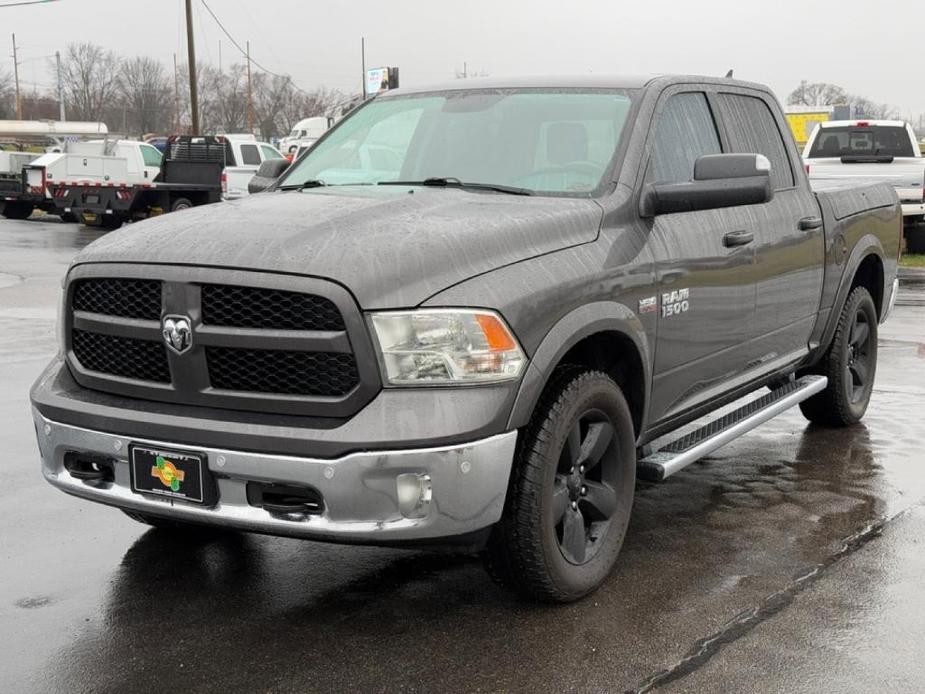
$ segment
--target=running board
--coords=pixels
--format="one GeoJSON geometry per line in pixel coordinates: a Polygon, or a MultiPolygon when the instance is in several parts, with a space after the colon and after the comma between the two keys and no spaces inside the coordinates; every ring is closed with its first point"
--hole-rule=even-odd
{"type": "Polygon", "coordinates": [[[773,390],[763,396],[684,436],[671,442],[656,452],[638,461],[638,473],[641,478],[654,481],[661,481],[694,462],[812,396],[826,388],[827,378],[823,376],[812,375],[799,378],[773,390]]]}

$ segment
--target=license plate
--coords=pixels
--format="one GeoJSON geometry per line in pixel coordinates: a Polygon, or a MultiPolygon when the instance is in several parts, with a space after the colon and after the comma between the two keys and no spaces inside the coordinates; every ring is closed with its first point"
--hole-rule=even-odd
{"type": "Polygon", "coordinates": [[[207,468],[205,456],[191,453],[158,449],[132,444],[129,449],[131,464],[131,482],[133,490],[140,493],[169,497],[174,499],[202,504],[210,503],[213,487],[207,468]]]}
{"type": "Polygon", "coordinates": [[[84,202],[90,204],[98,204],[100,200],[100,196],[95,194],[88,194],[84,196],[84,202]]]}

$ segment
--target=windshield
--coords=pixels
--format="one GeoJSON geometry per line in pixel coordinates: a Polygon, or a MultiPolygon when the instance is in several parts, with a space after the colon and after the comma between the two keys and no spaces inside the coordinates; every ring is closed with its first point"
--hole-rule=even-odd
{"type": "Polygon", "coordinates": [[[297,186],[309,181],[321,181],[325,185],[373,184],[402,181],[412,183],[437,178],[449,178],[465,183],[513,187],[539,193],[564,194],[588,194],[597,188],[614,155],[629,111],[630,99],[624,90],[580,90],[490,89],[418,94],[377,99],[354,112],[307,154],[281,182],[283,186],[297,186]]]}
{"type": "Polygon", "coordinates": [[[823,128],[821,126],[810,151],[809,158],[815,158],[872,155],[876,156],[915,157],[912,141],[906,128],[902,126],[839,126],[823,128]]]}

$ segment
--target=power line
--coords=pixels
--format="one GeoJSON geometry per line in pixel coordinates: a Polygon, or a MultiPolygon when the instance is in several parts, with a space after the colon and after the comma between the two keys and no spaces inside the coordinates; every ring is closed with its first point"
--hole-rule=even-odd
{"type": "Polygon", "coordinates": [[[251,63],[260,69],[264,72],[279,78],[287,80],[292,87],[303,94],[309,93],[302,89],[292,81],[291,76],[280,74],[268,69],[264,66],[249,56],[249,52],[244,49],[227,30],[206,2],[201,0],[202,4],[221,30],[242,55],[251,63]]]}
{"type": "Polygon", "coordinates": [[[22,1],[9,3],[0,5],[0,9],[8,7],[26,6],[27,5],[42,4],[60,1],[58,0],[24,0],[22,1]]]}

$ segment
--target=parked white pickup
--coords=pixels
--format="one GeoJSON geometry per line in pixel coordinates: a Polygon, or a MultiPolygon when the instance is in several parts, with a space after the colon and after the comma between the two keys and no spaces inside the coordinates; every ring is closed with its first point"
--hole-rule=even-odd
{"type": "Polygon", "coordinates": [[[47,190],[48,185],[67,182],[96,182],[103,185],[124,186],[153,182],[160,171],[162,154],[155,148],[143,142],[128,140],[109,141],[105,140],[69,143],[64,151],[44,154],[31,162],[31,166],[27,167],[27,185],[32,191],[47,190]]]}
{"type": "Polygon", "coordinates": [[[248,195],[247,185],[263,162],[270,159],[282,159],[283,155],[274,147],[268,143],[257,141],[253,135],[222,135],[228,144],[226,151],[226,166],[222,178],[223,199],[234,199],[248,195]]]}
{"type": "Polygon", "coordinates": [[[817,125],[804,148],[803,157],[810,181],[836,181],[845,178],[857,183],[861,179],[889,183],[895,188],[902,204],[903,216],[907,223],[921,222],[925,216],[925,162],[911,125],[902,121],[876,120],[825,121],[817,125]]]}

